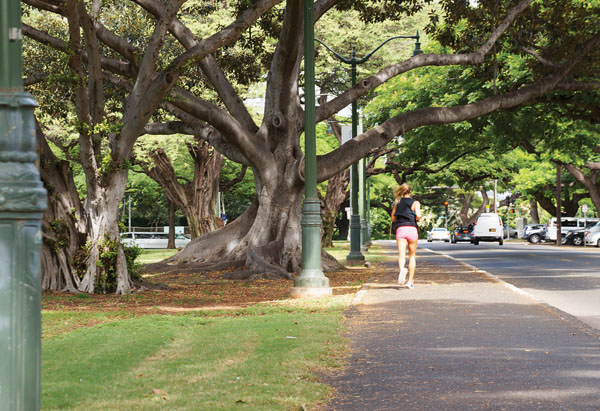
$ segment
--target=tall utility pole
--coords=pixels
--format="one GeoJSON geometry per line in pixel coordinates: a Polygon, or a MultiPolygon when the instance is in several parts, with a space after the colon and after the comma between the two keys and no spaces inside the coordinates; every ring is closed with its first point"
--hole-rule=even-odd
{"type": "MultiPolygon", "coordinates": [[[[359,208],[360,230],[360,247],[361,251],[367,251],[370,246],[367,217],[367,213],[369,198],[367,191],[367,162],[368,158],[361,158],[358,163],[359,183],[359,208]]],[[[362,124],[362,114],[359,119],[359,128],[358,132],[362,133],[363,129],[362,124]]]]}
{"type": "Polygon", "coordinates": [[[556,210],[556,245],[561,247],[562,243],[562,231],[561,229],[562,223],[561,219],[562,215],[561,208],[562,210],[562,198],[561,187],[562,183],[561,172],[561,165],[557,162],[556,183],[556,201],[557,205],[556,210]]]}
{"type": "Polygon", "coordinates": [[[366,211],[366,175],[365,158],[360,159],[358,164],[359,196],[358,206],[359,212],[360,236],[360,251],[368,251],[367,242],[367,234],[366,211]]]}
{"type": "Polygon", "coordinates": [[[313,0],[304,0],[304,56],[305,80],[305,197],[302,209],[302,269],[299,276],[295,280],[290,293],[291,297],[318,297],[332,295],[332,290],[329,286],[329,280],[323,273],[321,267],[321,228],[322,222],[320,212],[320,203],[317,192],[316,165],[316,134],[314,56],[314,9],[313,0]]]}
{"type": "MultiPolygon", "coordinates": [[[[359,203],[359,167],[363,164],[359,162],[351,165],[351,209],[350,232],[350,251],[346,259],[348,263],[359,263],[364,262],[365,258],[361,251],[361,229],[359,203]]],[[[351,104],[352,114],[352,138],[356,138],[358,134],[357,132],[358,126],[358,118],[357,103],[354,99],[351,104]]],[[[357,70],[356,47],[353,45],[352,53],[352,57],[350,61],[351,67],[351,76],[352,86],[356,85],[357,77],[357,70]]]]}
{"type": "Polygon", "coordinates": [[[32,96],[24,91],[22,77],[22,39],[20,2],[16,0],[0,0],[0,264],[2,268],[0,272],[0,411],[39,410],[41,405],[40,361],[41,345],[41,220],[47,204],[46,192],[42,185],[36,163],[37,157],[36,150],[35,122],[33,111],[36,104],[32,96]]]}
{"type": "Polygon", "coordinates": [[[493,203],[493,213],[497,213],[497,208],[496,204],[497,200],[497,180],[494,180],[494,186],[493,203]]]}
{"type": "Polygon", "coordinates": [[[370,185],[371,187],[370,179],[367,179],[366,182],[366,195],[365,193],[366,199],[365,203],[366,213],[366,234],[367,232],[366,239],[366,246],[369,247],[372,245],[371,236],[371,223],[370,200],[370,185]]]}
{"type": "MultiPolygon", "coordinates": [[[[364,262],[364,256],[361,252],[361,217],[359,214],[359,170],[363,163],[357,162],[351,166],[351,208],[350,231],[350,251],[345,260],[349,263],[359,263],[364,262]]],[[[387,43],[392,40],[397,39],[415,39],[415,48],[413,51],[413,56],[424,53],[420,47],[420,37],[418,32],[414,35],[406,35],[394,36],[387,39],[365,56],[359,59],[356,57],[356,47],[354,46],[352,50],[351,58],[345,58],[332,49],[326,44],[318,39],[313,39],[321,44],[339,60],[344,63],[351,65],[351,79],[353,88],[356,84],[357,78],[357,65],[364,63],[369,60],[371,56],[387,43]]],[[[351,103],[352,113],[352,138],[357,137],[358,121],[358,112],[356,99],[351,103]]],[[[364,181],[362,186],[364,188],[364,181]]]]}
{"type": "Polygon", "coordinates": [[[445,210],[444,221],[445,221],[444,226],[447,230],[448,225],[449,213],[449,203],[448,201],[444,201],[444,206],[445,210]]]}

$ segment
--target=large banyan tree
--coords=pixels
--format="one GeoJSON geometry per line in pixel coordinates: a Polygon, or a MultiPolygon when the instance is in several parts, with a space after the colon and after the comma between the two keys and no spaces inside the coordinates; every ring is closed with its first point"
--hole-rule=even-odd
{"type": "MultiPolygon", "coordinates": [[[[302,99],[303,0],[88,0],[23,0],[30,15],[23,34],[64,56],[50,63],[31,65],[28,84],[39,84],[56,80],[56,74],[43,71],[62,62],[69,75],[69,97],[77,117],[78,153],[86,183],[86,197],[83,205],[89,238],[85,277],[77,284],[80,291],[93,292],[104,267],[98,264],[100,248],[108,240],[118,242],[118,207],[125,193],[130,158],[137,138],[145,132],[167,134],[185,130],[212,145],[221,154],[254,170],[257,197],[242,216],[221,229],[199,237],[167,262],[171,265],[227,263],[241,267],[248,273],[267,273],[284,276],[299,271],[301,260],[301,207],[303,192],[303,151],[301,145],[304,122],[302,99]],[[241,76],[267,80],[262,122],[256,123],[241,98],[241,76]],[[213,14],[232,9],[229,22],[214,25],[213,14]],[[138,24],[135,35],[128,25],[138,24]],[[266,77],[259,69],[267,66],[266,77]]],[[[598,59],[598,8],[579,1],[496,0],[475,2],[443,0],[427,31],[445,46],[446,53],[424,53],[385,67],[317,108],[316,121],[323,121],[392,78],[424,66],[456,66],[475,67],[471,75],[480,77],[482,85],[503,72],[493,57],[499,53],[511,53],[527,62],[528,74],[509,91],[483,87],[479,99],[453,106],[420,108],[391,117],[338,148],[318,158],[318,181],[326,181],[404,132],[423,126],[459,122],[523,104],[556,88],[578,89],[577,79],[590,80],[587,63],[598,59]],[[548,67],[544,62],[550,59],[558,63],[548,67]]],[[[344,10],[355,9],[366,21],[396,19],[419,10],[426,0],[315,0],[315,21],[333,8],[344,10]]],[[[120,246],[116,265],[117,293],[127,293],[133,285],[120,246]]]]}

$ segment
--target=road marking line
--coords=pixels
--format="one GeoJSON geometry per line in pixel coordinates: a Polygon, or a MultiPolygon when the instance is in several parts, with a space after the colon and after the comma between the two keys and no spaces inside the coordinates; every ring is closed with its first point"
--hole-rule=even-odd
{"type": "Polygon", "coordinates": [[[549,278],[564,278],[585,277],[589,277],[589,275],[594,273],[590,273],[589,274],[585,274],[563,275],[551,275],[545,276],[541,275],[531,276],[517,276],[505,275],[501,275],[501,278],[514,279],[528,279],[549,278]]]}
{"type": "Polygon", "coordinates": [[[512,291],[524,296],[528,297],[537,302],[544,303],[544,301],[525,291],[503,280],[497,276],[484,270],[482,270],[470,264],[460,260],[454,257],[437,250],[426,248],[428,250],[457,262],[466,266],[470,268],[476,272],[481,273],[512,291]]]}

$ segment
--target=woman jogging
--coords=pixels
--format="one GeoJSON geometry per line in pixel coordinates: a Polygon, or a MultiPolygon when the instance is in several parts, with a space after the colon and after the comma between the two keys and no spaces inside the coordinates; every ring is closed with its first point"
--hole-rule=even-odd
{"type": "Polygon", "coordinates": [[[418,239],[417,221],[421,219],[421,211],[419,202],[411,198],[412,190],[410,184],[404,183],[394,189],[395,202],[391,217],[392,223],[392,230],[396,233],[396,237],[399,256],[399,267],[400,271],[398,279],[398,284],[404,284],[407,272],[409,273],[409,278],[405,285],[409,289],[415,288],[413,280],[416,266],[416,254],[418,239]],[[405,266],[406,259],[405,254],[408,245],[409,256],[408,271],[405,266]]]}

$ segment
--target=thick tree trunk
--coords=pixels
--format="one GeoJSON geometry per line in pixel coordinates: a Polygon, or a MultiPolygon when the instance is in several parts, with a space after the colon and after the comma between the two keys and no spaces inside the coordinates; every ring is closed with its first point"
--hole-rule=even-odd
{"type": "Polygon", "coordinates": [[[474,193],[470,193],[466,196],[460,193],[458,197],[461,204],[461,208],[459,212],[460,219],[463,226],[467,226],[473,223],[478,216],[486,210],[486,207],[489,203],[489,199],[485,190],[486,189],[481,189],[480,192],[482,196],[483,200],[482,204],[473,214],[469,215],[471,208],[472,201],[474,197],[474,193]]]}
{"type": "Polygon", "coordinates": [[[127,267],[125,255],[119,240],[118,217],[118,206],[123,198],[127,179],[127,169],[113,172],[106,185],[100,185],[93,187],[88,183],[88,195],[84,203],[88,221],[89,239],[88,243],[87,270],[79,287],[80,291],[92,293],[97,292],[113,292],[117,294],[128,294],[133,286],[127,267]],[[101,262],[102,254],[111,251],[111,245],[105,242],[108,240],[116,244],[116,261],[114,265],[107,267],[101,262]]]}
{"type": "Polygon", "coordinates": [[[579,209],[579,202],[583,199],[589,197],[589,194],[576,193],[572,193],[572,186],[565,184],[563,190],[563,199],[562,203],[564,212],[566,216],[576,216],[579,209]]]}
{"type": "Polygon", "coordinates": [[[163,149],[154,150],[149,154],[153,161],[153,166],[141,164],[145,173],[158,183],[162,187],[170,201],[174,203],[185,215],[189,225],[191,238],[195,238],[219,228],[220,224],[217,207],[217,203],[221,168],[223,156],[217,152],[207,143],[197,138],[196,144],[188,144],[188,150],[194,161],[194,173],[193,180],[182,184],[176,173],[170,160],[163,149]]]}
{"type": "Polygon", "coordinates": [[[45,213],[42,225],[43,231],[42,262],[42,289],[76,292],[80,284],[79,271],[83,269],[77,258],[81,258],[86,240],[86,230],[84,213],[68,162],[57,158],[48,145],[39,126],[36,122],[37,143],[40,154],[40,174],[48,193],[48,207],[45,213]]]}
{"type": "Polygon", "coordinates": [[[169,204],[169,215],[168,219],[169,229],[169,235],[167,247],[169,249],[174,249],[175,247],[175,207],[174,202],[169,200],[168,202],[169,204]]]}
{"type": "Polygon", "coordinates": [[[556,206],[554,202],[550,199],[544,196],[543,189],[535,193],[535,199],[539,206],[553,216],[556,215],[556,206]]]}
{"type": "MultiPolygon", "coordinates": [[[[151,270],[163,270],[171,264],[179,264],[178,271],[184,264],[199,265],[209,267],[229,260],[231,266],[237,266],[242,272],[235,278],[293,278],[291,273],[301,271],[301,209],[303,197],[303,186],[298,178],[298,163],[282,157],[282,163],[262,173],[255,172],[255,176],[267,175],[271,178],[264,183],[257,177],[258,196],[255,201],[242,216],[224,227],[195,239],[183,250],[162,264],[147,267],[151,270]]],[[[323,269],[328,270],[342,266],[333,259],[324,253],[323,260],[323,269]]]]}
{"type": "MultiPolygon", "coordinates": [[[[562,205],[561,216],[575,216],[579,208],[579,203],[581,199],[589,197],[588,195],[576,193],[570,196],[570,192],[566,187],[562,191],[561,201],[562,205]]],[[[545,189],[555,190],[554,187],[547,186],[540,190],[535,194],[535,198],[538,204],[552,216],[556,216],[556,207],[555,200],[553,197],[552,199],[545,197],[544,193],[545,189]]]]}
{"type": "Polygon", "coordinates": [[[470,218],[469,217],[469,213],[471,205],[473,198],[473,193],[469,193],[468,195],[463,194],[459,194],[458,197],[461,207],[459,213],[460,220],[463,226],[468,226],[470,218]]]}
{"type": "Polygon", "coordinates": [[[538,210],[538,205],[537,201],[533,200],[531,201],[530,202],[530,215],[532,220],[531,223],[534,224],[539,224],[540,220],[538,210]]]}
{"type": "Polygon", "coordinates": [[[322,205],[321,210],[323,227],[322,242],[322,247],[332,247],[333,245],[332,239],[335,226],[335,222],[341,206],[348,197],[349,173],[349,169],[329,179],[326,194],[322,201],[322,205]]]}
{"type": "Polygon", "coordinates": [[[327,248],[333,247],[333,234],[335,227],[335,223],[337,215],[339,210],[335,209],[330,210],[322,210],[322,228],[323,226],[322,235],[322,247],[327,248]]]}
{"type": "Polygon", "coordinates": [[[198,139],[195,145],[189,144],[188,149],[194,161],[194,180],[192,183],[191,193],[189,196],[198,221],[198,236],[215,230],[219,228],[218,197],[220,174],[223,160],[223,156],[212,148],[208,143],[198,139]]]}
{"type": "Polygon", "coordinates": [[[600,214],[600,183],[598,183],[598,176],[600,173],[600,169],[594,168],[589,175],[586,175],[581,168],[578,167],[573,164],[565,164],[564,166],[575,179],[586,187],[590,193],[590,197],[598,213],[600,214]]]}
{"type": "Polygon", "coordinates": [[[471,216],[469,220],[469,224],[472,224],[477,218],[480,215],[485,212],[489,203],[489,198],[485,189],[486,188],[482,188],[480,191],[481,196],[482,194],[483,201],[481,207],[471,216]]]}

